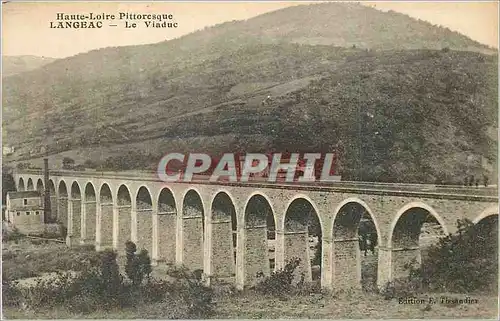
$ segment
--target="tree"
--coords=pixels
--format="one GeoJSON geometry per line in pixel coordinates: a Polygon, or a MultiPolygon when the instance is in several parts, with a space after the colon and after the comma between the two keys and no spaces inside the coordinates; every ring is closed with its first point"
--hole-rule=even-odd
{"type": "Polygon", "coordinates": [[[116,261],[117,253],[111,250],[107,250],[102,253],[101,259],[101,279],[103,283],[103,290],[113,296],[117,295],[121,288],[122,278],[120,274],[118,265],[116,261]]]}
{"type": "Polygon", "coordinates": [[[3,167],[2,170],[2,204],[5,204],[7,192],[16,190],[15,183],[14,179],[11,172],[11,169],[7,167],[3,167]]]}
{"type": "Polygon", "coordinates": [[[68,157],[64,157],[62,161],[62,165],[63,169],[72,169],[75,163],[74,159],[68,157]]]}
{"type": "Polygon", "coordinates": [[[146,250],[143,249],[137,256],[136,253],[137,249],[136,244],[128,240],[125,245],[126,245],[126,259],[125,272],[127,276],[132,282],[133,286],[139,286],[142,282],[146,276],[149,280],[151,272],[152,272],[151,261],[146,250]]]}
{"type": "Polygon", "coordinates": [[[474,224],[467,220],[457,220],[458,231],[441,239],[437,245],[431,246],[428,252],[428,257],[424,262],[419,272],[422,278],[422,282],[433,289],[449,291],[469,292],[474,290],[487,288],[492,284],[497,284],[496,280],[498,265],[497,252],[498,246],[497,241],[498,235],[497,226],[491,222],[474,224]]]}

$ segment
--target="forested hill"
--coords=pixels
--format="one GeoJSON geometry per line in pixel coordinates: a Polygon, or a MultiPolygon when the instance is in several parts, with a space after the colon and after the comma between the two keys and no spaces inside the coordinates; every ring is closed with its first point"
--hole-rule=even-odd
{"type": "Polygon", "coordinates": [[[56,60],[55,58],[44,57],[30,56],[2,56],[2,77],[5,77],[36,69],[43,66],[56,60]]]}
{"type": "Polygon", "coordinates": [[[417,20],[407,15],[393,11],[384,12],[370,7],[352,3],[322,3],[313,5],[294,6],[264,14],[245,21],[237,21],[229,22],[188,35],[179,39],[179,48],[198,48],[204,45],[208,46],[226,44],[236,45],[255,40],[268,43],[295,43],[315,45],[319,44],[346,47],[366,48],[387,50],[392,49],[437,49],[450,48],[456,50],[478,51],[485,53],[496,53],[497,50],[484,45],[448,28],[434,25],[422,20],[417,20]]]}
{"type": "Polygon", "coordinates": [[[230,152],[236,149],[256,152],[272,150],[303,151],[326,151],[343,146],[343,176],[348,179],[415,182],[462,181],[465,172],[492,173],[496,159],[497,100],[497,56],[480,53],[489,49],[461,35],[393,12],[383,13],[371,8],[349,4],[318,4],[284,9],[241,22],[226,23],[173,40],[152,45],[102,49],[56,61],[39,69],[5,78],[3,86],[4,143],[18,147],[12,159],[40,158],[46,152],[56,158],[66,156],[108,169],[148,168],[168,151],[206,151],[211,153],[230,152]]]}

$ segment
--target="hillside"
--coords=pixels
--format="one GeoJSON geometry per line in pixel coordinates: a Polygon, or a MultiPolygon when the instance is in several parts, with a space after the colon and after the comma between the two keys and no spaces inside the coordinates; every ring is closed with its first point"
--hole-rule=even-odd
{"type": "Polygon", "coordinates": [[[487,48],[461,35],[393,12],[385,13],[363,6],[348,4],[319,4],[287,8],[242,22],[226,23],[170,41],[152,45],[102,49],[60,60],[41,68],[4,79],[3,113],[5,143],[18,147],[13,159],[39,158],[46,152],[57,157],[71,156],[81,163],[89,159],[110,169],[142,168],[151,166],[167,151],[207,151],[215,153],[240,149],[251,151],[286,150],[293,151],[328,151],[335,147],[343,147],[344,178],[367,180],[433,182],[437,180],[462,181],[465,171],[492,172],[480,163],[486,159],[493,164],[496,160],[497,94],[497,57],[463,50],[485,51],[487,48]],[[413,47],[439,49],[448,47],[456,50],[415,50],[413,47]],[[467,157],[477,160],[467,165],[467,157]]]}
{"type": "Polygon", "coordinates": [[[27,71],[33,70],[43,66],[56,60],[55,58],[44,57],[30,56],[2,56],[2,78],[17,74],[27,71]]]}

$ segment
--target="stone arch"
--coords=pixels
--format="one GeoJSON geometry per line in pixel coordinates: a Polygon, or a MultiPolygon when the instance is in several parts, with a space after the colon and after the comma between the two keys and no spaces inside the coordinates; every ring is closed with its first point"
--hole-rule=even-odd
{"type": "Polygon", "coordinates": [[[333,242],[332,251],[333,270],[332,271],[333,287],[337,288],[350,287],[360,287],[364,284],[376,285],[378,256],[376,252],[376,246],[381,243],[381,235],[378,223],[372,211],[366,203],[360,199],[354,197],[342,201],[335,209],[333,218],[332,237],[333,242]],[[360,250],[364,251],[362,257],[360,250]]]}
{"type": "Polygon", "coordinates": [[[42,179],[38,179],[37,182],[36,186],[36,190],[41,193],[45,192],[44,191],[44,185],[42,179]]]}
{"type": "Polygon", "coordinates": [[[161,189],[158,198],[158,240],[157,238],[158,246],[157,255],[159,261],[163,261],[169,264],[174,264],[176,257],[176,250],[177,212],[175,198],[173,193],[167,186],[161,189]]]}
{"type": "Polygon", "coordinates": [[[392,279],[398,279],[408,276],[408,271],[404,266],[413,261],[420,265],[422,260],[421,251],[421,240],[422,228],[426,223],[439,224],[443,235],[448,234],[448,229],[440,215],[430,206],[421,202],[413,202],[406,205],[399,210],[392,222],[388,237],[388,247],[391,252],[391,263],[392,279]]]}
{"type": "Polygon", "coordinates": [[[71,196],[69,205],[72,210],[71,221],[70,220],[71,228],[71,232],[70,236],[71,242],[74,241],[79,242],[81,238],[82,231],[81,227],[82,213],[82,204],[81,189],[77,181],[74,181],[71,186],[71,196]]]}
{"type": "Polygon", "coordinates": [[[306,282],[313,280],[312,270],[312,266],[315,265],[315,275],[314,279],[319,279],[321,275],[321,265],[317,267],[318,256],[320,262],[322,256],[321,249],[318,245],[323,235],[323,226],[316,206],[308,197],[301,195],[293,198],[291,202],[287,206],[284,217],[284,255],[285,263],[295,257],[301,260],[299,267],[296,270],[297,276],[303,273],[306,282]]]}
{"type": "Polygon", "coordinates": [[[77,181],[74,181],[71,186],[71,198],[74,199],[80,199],[81,197],[81,190],[79,185],[77,181]]]}
{"type": "Polygon", "coordinates": [[[146,249],[151,257],[152,252],[153,222],[153,206],[151,194],[149,190],[146,186],[141,186],[138,190],[136,196],[136,206],[137,238],[137,249],[146,249]]]}
{"type": "Polygon", "coordinates": [[[18,191],[25,191],[25,185],[24,180],[21,176],[19,179],[18,186],[18,191]]]}
{"type": "Polygon", "coordinates": [[[68,210],[69,206],[68,199],[68,190],[66,182],[63,180],[59,181],[58,192],[57,215],[57,221],[61,223],[64,227],[68,228],[68,210]]]}
{"type": "Polygon", "coordinates": [[[28,178],[26,186],[26,190],[29,191],[33,191],[35,190],[33,180],[30,176],[30,178],[28,178]]]}
{"type": "Polygon", "coordinates": [[[91,182],[87,182],[85,186],[84,193],[84,207],[82,233],[82,239],[85,244],[91,244],[95,242],[96,238],[96,222],[97,204],[96,191],[94,186],[91,182]]]}
{"type": "Polygon", "coordinates": [[[49,190],[52,195],[56,195],[55,183],[54,182],[52,179],[49,179],[49,190]]]}
{"type": "Polygon", "coordinates": [[[276,258],[275,251],[275,244],[276,218],[269,199],[264,194],[254,193],[246,202],[244,209],[244,224],[245,234],[243,252],[244,285],[251,285],[255,283],[258,274],[262,274],[269,277],[271,271],[274,267],[276,258]]]}
{"type": "Polygon", "coordinates": [[[117,203],[118,213],[117,220],[118,232],[116,237],[117,247],[118,252],[124,252],[126,241],[131,241],[132,237],[132,200],[130,190],[125,184],[119,186],[117,193],[117,203]]]}
{"type": "Polygon", "coordinates": [[[230,277],[235,275],[236,257],[237,227],[236,208],[235,210],[234,202],[229,194],[224,191],[219,191],[212,200],[211,205],[211,247],[210,251],[211,257],[211,274],[220,277],[230,277]]]}
{"type": "Polygon", "coordinates": [[[187,267],[193,270],[199,269],[203,269],[204,247],[204,228],[205,224],[203,203],[200,194],[194,189],[189,189],[183,197],[182,208],[182,240],[183,244],[182,255],[182,263],[187,267]]]}
{"type": "MultiPolygon", "coordinates": [[[[430,206],[424,203],[420,202],[414,202],[407,204],[398,211],[396,215],[391,224],[387,240],[389,249],[394,247],[394,233],[396,232],[398,223],[401,223],[401,220],[404,215],[410,218],[409,211],[414,210],[420,209],[426,212],[426,217],[429,214],[437,221],[443,230],[445,235],[449,234],[447,226],[445,222],[441,216],[430,206]]],[[[422,217],[422,213],[418,216],[412,216],[418,221],[414,223],[419,223],[422,217]]]]}
{"type": "Polygon", "coordinates": [[[111,249],[113,246],[113,197],[111,189],[108,183],[103,183],[100,188],[99,193],[100,213],[99,217],[100,217],[99,243],[98,241],[99,248],[105,249],[106,248],[111,249]]]}
{"type": "Polygon", "coordinates": [[[490,207],[485,210],[473,220],[479,235],[483,236],[485,241],[487,242],[487,246],[494,244],[493,251],[492,255],[496,255],[498,258],[498,227],[499,211],[498,207],[490,207]]]}
{"type": "Polygon", "coordinates": [[[493,206],[486,209],[477,216],[472,222],[475,224],[476,224],[483,220],[484,219],[489,217],[490,216],[494,216],[494,215],[498,216],[499,214],[499,210],[498,206],[493,206]]]}

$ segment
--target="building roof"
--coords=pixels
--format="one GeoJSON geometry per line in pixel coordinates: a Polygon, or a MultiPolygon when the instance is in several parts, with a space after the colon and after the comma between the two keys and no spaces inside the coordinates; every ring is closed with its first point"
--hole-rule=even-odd
{"type": "Polygon", "coordinates": [[[10,199],[31,198],[38,197],[40,197],[41,196],[39,192],[37,191],[19,191],[17,192],[8,192],[7,194],[10,199]]]}

